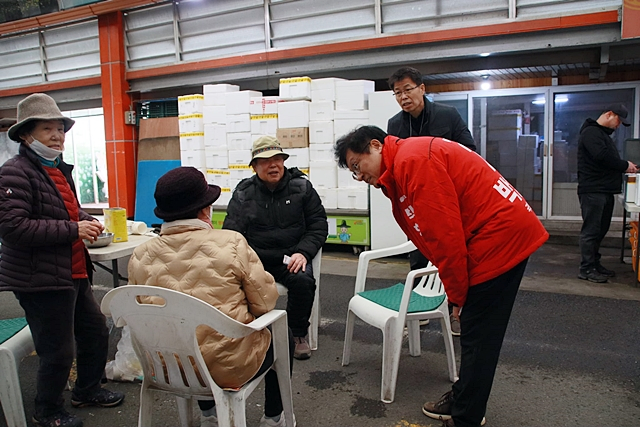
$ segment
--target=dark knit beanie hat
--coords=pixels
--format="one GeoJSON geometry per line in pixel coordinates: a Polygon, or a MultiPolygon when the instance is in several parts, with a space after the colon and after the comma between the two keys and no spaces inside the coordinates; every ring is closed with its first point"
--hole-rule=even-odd
{"type": "Polygon", "coordinates": [[[157,207],[153,210],[157,217],[166,221],[171,221],[190,218],[193,213],[213,204],[219,198],[221,190],[218,186],[208,184],[202,172],[193,167],[178,167],[166,173],[158,179],[154,195],[157,207]]]}

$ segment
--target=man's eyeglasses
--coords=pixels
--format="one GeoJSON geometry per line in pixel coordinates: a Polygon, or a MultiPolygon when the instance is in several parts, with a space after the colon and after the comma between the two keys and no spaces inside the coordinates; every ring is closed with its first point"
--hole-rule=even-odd
{"type": "Polygon", "coordinates": [[[393,94],[396,98],[400,98],[404,95],[405,95],[409,96],[411,92],[412,91],[420,86],[421,85],[417,85],[411,88],[407,88],[403,90],[394,91],[393,94]]]}
{"type": "Polygon", "coordinates": [[[353,163],[351,167],[352,174],[352,178],[355,180],[359,180],[358,176],[360,175],[360,171],[358,163],[353,163]]]}

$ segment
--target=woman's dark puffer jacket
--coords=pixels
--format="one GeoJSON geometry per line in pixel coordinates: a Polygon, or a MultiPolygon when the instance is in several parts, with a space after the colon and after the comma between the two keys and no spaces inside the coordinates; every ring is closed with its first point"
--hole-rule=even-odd
{"type": "MultiPolygon", "coordinates": [[[[18,155],[6,162],[0,169],[0,290],[30,292],[69,289],[73,289],[72,268],[72,242],[78,239],[78,223],[71,221],[62,197],[56,186],[42,166],[36,154],[30,149],[21,144],[18,155]]],[[[73,166],[60,162],[58,167],[66,178],[75,195],[75,187],[71,175],[73,166]]],[[[79,220],[94,220],[91,216],[80,209],[79,220]]],[[[89,255],[85,248],[85,258],[87,262],[87,270],[90,276],[92,271],[89,255]]]]}

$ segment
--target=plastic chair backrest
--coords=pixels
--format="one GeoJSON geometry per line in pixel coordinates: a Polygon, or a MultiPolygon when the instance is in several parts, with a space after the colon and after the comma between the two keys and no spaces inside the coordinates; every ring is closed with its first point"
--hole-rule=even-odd
{"type": "MultiPolygon", "coordinates": [[[[417,294],[430,297],[433,296],[440,295],[444,293],[444,288],[442,282],[438,273],[425,276],[423,276],[417,286],[412,290],[417,294]]],[[[435,267],[430,261],[426,268],[429,269],[435,267]]]]}
{"type": "Polygon", "coordinates": [[[134,348],[143,368],[145,380],[150,379],[156,388],[176,394],[190,396],[194,395],[211,396],[211,388],[206,382],[210,377],[205,363],[199,350],[196,335],[196,328],[201,325],[205,325],[228,337],[239,338],[252,334],[255,330],[231,318],[212,306],[194,297],[172,290],[150,286],[128,285],[110,291],[102,301],[103,312],[111,314],[117,326],[129,325],[134,348]],[[155,296],[164,299],[164,304],[143,304],[138,301],[138,296],[155,296]],[[194,370],[195,364],[205,384],[201,383],[194,370]]]}

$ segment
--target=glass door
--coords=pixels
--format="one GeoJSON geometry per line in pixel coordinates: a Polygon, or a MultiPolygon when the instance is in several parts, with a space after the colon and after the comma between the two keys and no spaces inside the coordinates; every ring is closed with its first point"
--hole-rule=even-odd
{"type": "Polygon", "coordinates": [[[473,95],[473,125],[472,132],[481,155],[511,183],[527,201],[537,215],[542,217],[545,197],[543,182],[545,171],[544,157],[545,153],[545,91],[519,94],[513,92],[495,91],[488,94],[492,96],[473,95]]]}

